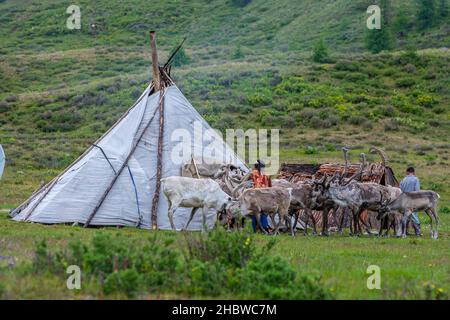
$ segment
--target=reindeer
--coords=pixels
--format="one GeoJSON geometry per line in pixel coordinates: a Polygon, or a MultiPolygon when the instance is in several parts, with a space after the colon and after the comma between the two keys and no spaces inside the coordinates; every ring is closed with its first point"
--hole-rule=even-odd
{"type": "Polygon", "coordinates": [[[175,229],[173,218],[175,210],[179,207],[183,207],[192,208],[190,217],[184,229],[185,231],[191,222],[196,211],[201,208],[203,212],[203,230],[206,230],[206,217],[209,209],[211,208],[216,210],[218,218],[221,212],[225,212],[227,206],[231,204],[231,198],[220,187],[218,183],[211,179],[198,179],[187,177],[173,176],[161,179],[163,186],[163,192],[169,204],[168,212],[168,216],[172,229],[175,229]]]}
{"type": "Polygon", "coordinates": [[[439,220],[437,212],[437,203],[440,198],[439,194],[433,191],[424,190],[426,191],[409,192],[401,193],[394,201],[389,201],[389,199],[383,200],[383,202],[379,212],[378,218],[382,218],[394,211],[398,211],[402,215],[401,226],[396,236],[406,237],[406,224],[412,213],[418,211],[425,211],[430,219],[430,235],[432,239],[438,239],[438,228],[439,220]],[[433,219],[435,223],[435,230],[433,230],[433,219]]]}
{"type": "MultiPolygon", "coordinates": [[[[322,233],[326,236],[327,220],[328,213],[330,209],[337,210],[338,207],[350,209],[352,213],[354,229],[356,236],[362,233],[359,227],[360,216],[363,210],[379,211],[382,199],[390,198],[391,191],[388,187],[373,183],[361,183],[354,180],[362,176],[365,165],[365,156],[362,152],[360,156],[361,164],[360,170],[348,179],[344,179],[345,173],[341,176],[337,172],[330,180],[326,175],[316,183],[313,193],[313,197],[318,204],[322,204],[324,208],[323,215],[323,228],[322,233]]],[[[371,233],[368,226],[366,225],[367,232],[371,233]]]]}
{"type": "MultiPolygon", "coordinates": [[[[261,227],[260,217],[261,211],[271,216],[273,222],[275,214],[278,214],[280,218],[274,229],[273,234],[276,235],[278,231],[281,221],[286,219],[291,201],[291,188],[269,187],[271,188],[266,188],[248,189],[243,192],[239,199],[241,212],[242,216],[246,217],[249,216],[256,216],[257,223],[263,232],[266,233],[268,232],[261,227]]],[[[292,235],[294,235],[292,227],[292,224],[288,224],[292,235]]]]}

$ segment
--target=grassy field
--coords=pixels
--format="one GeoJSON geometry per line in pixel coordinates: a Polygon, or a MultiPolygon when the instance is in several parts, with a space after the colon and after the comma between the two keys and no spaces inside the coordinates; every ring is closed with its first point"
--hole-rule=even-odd
{"type": "MultiPolygon", "coordinates": [[[[60,276],[31,271],[27,267],[33,260],[37,243],[45,238],[51,250],[65,250],[69,241],[78,239],[88,244],[96,234],[124,235],[132,242],[146,242],[150,232],[126,228],[88,229],[66,226],[48,226],[12,222],[7,217],[6,211],[17,206],[44,182],[48,181],[68,165],[116,121],[141,93],[151,79],[148,30],[157,30],[160,60],[164,62],[170,51],[184,36],[188,37],[184,47],[190,62],[173,69],[173,77],[184,94],[211,125],[221,131],[227,128],[281,128],[280,162],[320,163],[342,161],[341,146],[352,146],[351,160],[356,163],[360,152],[367,152],[370,146],[378,146],[386,150],[398,179],[408,165],[414,165],[423,187],[440,193],[440,238],[435,242],[427,238],[428,222],[423,216],[424,237],[403,239],[353,238],[335,235],[328,238],[279,236],[270,256],[283,256],[296,272],[320,275],[327,290],[338,298],[402,299],[409,298],[447,297],[450,289],[449,250],[450,224],[450,93],[450,60],[448,23],[438,17],[433,25],[424,29],[418,27],[416,1],[391,1],[393,50],[376,54],[367,53],[364,42],[366,9],[373,1],[321,0],[283,1],[158,1],[124,0],[117,6],[108,1],[78,1],[82,14],[82,30],[70,31],[65,27],[67,6],[73,3],[53,0],[0,2],[0,142],[7,156],[5,172],[0,185],[0,230],[0,298],[104,298],[104,293],[97,283],[87,283],[82,292],[69,292],[60,276]],[[382,290],[368,290],[366,269],[369,264],[379,265],[382,273],[382,290]],[[311,58],[311,48],[322,37],[330,54],[328,63],[314,63],[311,58]]],[[[140,298],[218,297],[174,292],[154,293],[140,292],[140,298]]],[[[157,232],[162,239],[174,239],[173,248],[180,251],[183,246],[183,236],[169,232],[157,232]]],[[[260,247],[269,240],[256,235],[255,244],[260,247]]],[[[375,155],[368,155],[368,161],[380,161],[375,155]]],[[[113,294],[106,297],[125,297],[113,294]]]]}
{"type": "MultiPolygon", "coordinates": [[[[428,220],[422,217],[424,237],[420,238],[412,237],[406,239],[367,237],[357,238],[333,234],[327,238],[312,236],[306,237],[300,234],[293,238],[286,235],[278,236],[270,255],[283,257],[297,272],[320,276],[324,286],[338,299],[423,299],[432,291],[431,297],[448,297],[450,286],[450,264],[448,250],[450,243],[450,216],[446,214],[441,216],[440,232],[438,241],[427,238],[428,220]],[[368,290],[366,284],[368,276],[366,272],[369,265],[378,265],[381,271],[381,290],[368,290]]],[[[46,238],[50,250],[66,249],[69,241],[80,240],[86,244],[96,234],[124,235],[130,243],[146,242],[149,236],[149,231],[127,228],[119,229],[113,228],[91,229],[68,226],[46,226],[8,221],[6,214],[2,214],[0,220],[0,244],[2,248],[2,256],[0,276],[4,298],[11,299],[38,299],[55,298],[60,299],[73,298],[77,299],[96,298],[125,298],[120,294],[104,295],[99,285],[91,282],[83,283],[81,291],[77,292],[66,289],[65,278],[50,274],[43,274],[36,271],[24,273],[16,270],[22,265],[32,262],[35,255],[36,243],[46,238]],[[13,263],[16,267],[7,269],[7,263],[13,263]]],[[[171,238],[176,240],[171,247],[175,250],[184,247],[184,236],[179,233],[159,231],[159,235],[161,239],[171,238]]],[[[181,298],[189,296],[180,294],[162,293],[158,295],[150,293],[141,293],[140,298],[181,298]]],[[[266,243],[270,237],[258,235],[255,239],[258,247],[266,243]]],[[[218,296],[224,298],[234,298],[231,296],[218,296]]]]}

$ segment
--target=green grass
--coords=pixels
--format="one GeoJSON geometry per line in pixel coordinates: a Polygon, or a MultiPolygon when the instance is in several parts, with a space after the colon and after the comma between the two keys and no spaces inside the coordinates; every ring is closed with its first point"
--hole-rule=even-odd
{"type": "MultiPolygon", "coordinates": [[[[440,235],[438,241],[427,238],[428,221],[422,216],[423,238],[410,237],[405,239],[367,237],[355,238],[333,234],[327,238],[314,236],[304,237],[301,233],[294,238],[286,235],[279,236],[271,254],[283,257],[298,272],[316,275],[320,275],[325,286],[339,299],[403,299],[424,298],[427,286],[435,286],[436,290],[441,289],[443,294],[448,294],[450,289],[450,256],[447,249],[450,243],[450,215],[441,213],[440,235]],[[369,265],[378,265],[381,270],[381,290],[368,290],[366,284],[368,276],[366,270],[369,265]]],[[[51,251],[64,249],[70,241],[79,240],[85,243],[89,242],[94,234],[105,233],[124,236],[131,242],[145,242],[151,232],[132,228],[110,228],[90,229],[68,226],[46,226],[35,224],[11,222],[3,212],[0,217],[0,242],[2,249],[1,255],[5,257],[14,257],[16,268],[32,261],[37,241],[46,240],[51,251]]],[[[4,298],[12,299],[19,298],[73,298],[77,299],[94,298],[125,298],[120,295],[105,296],[97,284],[90,282],[85,284],[78,293],[66,289],[64,280],[54,275],[38,273],[22,273],[13,269],[0,268],[0,278],[4,288],[4,298]]],[[[175,238],[174,248],[184,247],[184,237],[179,233],[158,231],[160,239],[175,238]]],[[[143,293],[139,298],[173,298],[188,297],[172,294],[166,294],[159,296],[143,293]]],[[[258,235],[255,240],[260,247],[269,240],[266,236],[258,235]]]]}

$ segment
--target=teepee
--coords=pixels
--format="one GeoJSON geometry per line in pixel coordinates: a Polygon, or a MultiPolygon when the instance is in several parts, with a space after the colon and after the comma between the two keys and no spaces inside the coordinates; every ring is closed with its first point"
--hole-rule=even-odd
{"type": "MultiPolygon", "coordinates": [[[[170,77],[170,63],[172,56],[164,66],[158,66],[155,38],[155,34],[151,32],[153,80],[135,103],[110,129],[67,168],[56,177],[37,191],[27,200],[12,212],[12,219],[18,221],[26,221],[49,224],[66,223],[77,223],[86,226],[132,226],[149,229],[171,229],[167,214],[168,203],[162,193],[160,179],[169,176],[180,176],[182,165],[194,157],[198,159],[200,155],[221,163],[232,163],[247,171],[246,166],[223,140],[221,136],[214,131],[188,101],[170,77]],[[203,132],[200,137],[195,137],[195,130],[203,132]]],[[[180,208],[176,211],[174,223],[177,229],[184,228],[190,213],[190,208],[180,208]]],[[[192,230],[201,230],[202,226],[200,214],[194,218],[189,227],[192,230]]],[[[212,226],[215,219],[215,211],[208,214],[207,225],[212,226]]]]}

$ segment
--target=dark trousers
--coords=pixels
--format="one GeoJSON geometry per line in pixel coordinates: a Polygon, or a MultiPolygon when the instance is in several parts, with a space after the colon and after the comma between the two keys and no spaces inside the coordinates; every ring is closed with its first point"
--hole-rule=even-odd
{"type": "MultiPolygon", "coordinates": [[[[262,227],[266,229],[269,225],[268,223],[268,219],[266,214],[260,214],[260,219],[262,227]]],[[[257,216],[252,216],[252,226],[255,233],[256,233],[257,222],[256,217],[257,216]]]]}

